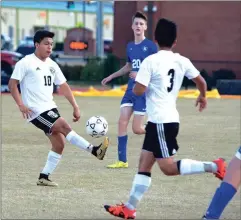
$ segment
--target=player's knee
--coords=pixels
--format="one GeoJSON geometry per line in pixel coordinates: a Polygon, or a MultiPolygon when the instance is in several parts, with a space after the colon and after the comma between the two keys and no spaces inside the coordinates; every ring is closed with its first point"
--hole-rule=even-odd
{"type": "Polygon", "coordinates": [[[145,133],[145,131],[141,126],[137,126],[133,125],[132,128],[134,134],[138,134],[139,135],[145,133]]]}
{"type": "Polygon", "coordinates": [[[163,166],[165,167],[160,167],[161,170],[165,175],[170,176],[177,175],[177,172],[175,168],[174,170],[172,166],[168,167],[170,166],[163,166]]]}
{"type": "Polygon", "coordinates": [[[119,128],[124,129],[126,129],[128,125],[128,121],[119,119],[118,124],[119,128]]]}
{"type": "Polygon", "coordinates": [[[135,114],[133,119],[132,126],[132,130],[134,134],[138,134],[139,135],[147,133],[145,131],[145,127],[143,126],[143,122],[144,118],[143,115],[137,115],[135,114]]]}
{"type": "Polygon", "coordinates": [[[138,135],[143,134],[143,129],[139,128],[133,128],[133,133],[138,135]]]}
{"type": "Polygon", "coordinates": [[[159,161],[158,165],[159,165],[160,170],[166,175],[169,176],[178,175],[178,170],[176,164],[172,161],[168,160],[168,158],[164,159],[162,160],[164,161],[159,161]]]}
{"type": "Polygon", "coordinates": [[[62,125],[61,129],[61,133],[65,135],[63,136],[66,136],[70,133],[72,129],[71,128],[67,123],[66,121],[66,123],[62,125]]]}
{"type": "Polygon", "coordinates": [[[72,130],[70,126],[63,118],[59,118],[55,123],[52,128],[52,132],[58,132],[64,134],[66,137],[68,133],[72,130]]]}

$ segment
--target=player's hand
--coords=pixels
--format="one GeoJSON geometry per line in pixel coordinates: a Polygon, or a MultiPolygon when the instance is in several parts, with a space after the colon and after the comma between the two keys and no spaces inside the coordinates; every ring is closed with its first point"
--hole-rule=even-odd
{"type": "Polygon", "coordinates": [[[73,115],[74,119],[73,117],[73,122],[75,122],[79,121],[80,117],[80,111],[78,106],[77,106],[75,107],[74,108],[73,115]]]}
{"type": "Polygon", "coordinates": [[[131,72],[129,75],[130,78],[135,79],[137,74],[137,72],[131,72]]]}
{"type": "Polygon", "coordinates": [[[109,76],[105,78],[101,81],[102,86],[103,85],[104,86],[113,79],[111,78],[113,77],[109,76]]]}
{"type": "Polygon", "coordinates": [[[80,117],[80,111],[78,106],[76,106],[75,108],[74,106],[73,118],[74,116],[73,121],[74,122],[75,122],[79,121],[80,117]]]}
{"type": "Polygon", "coordinates": [[[19,109],[22,113],[24,119],[26,119],[30,118],[30,116],[32,112],[30,109],[23,105],[19,105],[19,109]]]}
{"type": "Polygon", "coordinates": [[[204,97],[200,95],[199,95],[196,101],[196,102],[195,106],[198,107],[200,112],[201,112],[205,109],[207,105],[207,101],[206,97],[204,97]]]}

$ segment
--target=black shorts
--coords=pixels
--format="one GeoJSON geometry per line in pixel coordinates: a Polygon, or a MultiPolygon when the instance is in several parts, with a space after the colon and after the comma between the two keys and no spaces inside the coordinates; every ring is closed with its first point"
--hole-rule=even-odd
{"type": "Polygon", "coordinates": [[[47,111],[46,111],[42,113],[37,117],[31,121],[30,122],[36,126],[38,128],[42,130],[47,134],[51,134],[51,131],[50,131],[53,125],[57,120],[60,116],[61,117],[57,109],[55,108],[52,109],[47,111]]]}
{"type": "Polygon", "coordinates": [[[179,123],[169,123],[157,124],[150,122],[149,121],[146,127],[146,133],[142,149],[153,153],[155,158],[167,158],[175,154],[178,150],[179,149],[178,144],[176,138],[178,134],[179,128],[179,123]]]}

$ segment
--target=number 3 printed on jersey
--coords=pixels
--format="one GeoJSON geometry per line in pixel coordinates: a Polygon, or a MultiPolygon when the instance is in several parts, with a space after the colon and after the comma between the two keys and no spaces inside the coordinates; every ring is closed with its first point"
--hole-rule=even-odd
{"type": "Polygon", "coordinates": [[[140,68],[141,62],[139,59],[133,59],[132,62],[132,67],[133,69],[138,68],[140,68]]]}
{"type": "Polygon", "coordinates": [[[170,92],[172,91],[174,82],[175,70],[174,69],[170,69],[168,73],[168,76],[170,76],[170,85],[171,86],[167,87],[167,91],[170,92]]]}
{"type": "Polygon", "coordinates": [[[44,76],[44,78],[45,84],[43,85],[47,86],[51,86],[52,84],[52,80],[51,76],[44,76]]]}

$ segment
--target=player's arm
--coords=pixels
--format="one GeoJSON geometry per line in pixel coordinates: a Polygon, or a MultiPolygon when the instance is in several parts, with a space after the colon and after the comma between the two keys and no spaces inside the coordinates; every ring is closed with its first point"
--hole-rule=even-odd
{"type": "Polygon", "coordinates": [[[149,84],[151,77],[151,71],[149,66],[149,62],[148,59],[145,59],[142,63],[135,79],[135,83],[136,82],[133,88],[133,93],[138,96],[140,96],[144,94],[149,84]]]}
{"type": "Polygon", "coordinates": [[[9,81],[8,85],[10,92],[16,103],[17,104],[19,109],[22,113],[24,119],[28,119],[29,118],[32,111],[27,107],[24,105],[20,94],[18,88],[19,80],[13,78],[12,77],[9,81]]]}
{"type": "Polygon", "coordinates": [[[206,82],[202,76],[201,76],[199,72],[189,60],[188,61],[188,66],[186,70],[185,76],[189,79],[193,81],[196,85],[197,88],[200,92],[200,96],[202,97],[206,97],[207,86],[206,82]]]}
{"type": "Polygon", "coordinates": [[[207,86],[206,82],[202,76],[200,75],[198,75],[198,76],[192,79],[192,80],[196,85],[197,89],[199,90],[201,98],[202,97],[206,97],[207,86]]]}
{"type": "Polygon", "coordinates": [[[132,70],[132,66],[130,57],[129,56],[129,47],[127,44],[126,53],[127,57],[127,61],[125,65],[126,66],[124,66],[119,70],[115,72],[109,76],[103,79],[101,83],[103,85],[105,85],[112,80],[116,78],[124,75],[128,73],[132,70]]]}
{"type": "Polygon", "coordinates": [[[78,106],[71,90],[69,86],[63,73],[59,67],[58,64],[55,63],[56,73],[54,81],[54,84],[59,86],[59,89],[60,93],[64,95],[65,97],[69,102],[72,106],[74,108],[78,108],[78,106]]]}
{"type": "Polygon", "coordinates": [[[23,104],[22,99],[18,89],[19,80],[18,80],[11,78],[9,81],[8,86],[11,94],[15,101],[18,106],[24,105],[23,104]]]}
{"type": "Polygon", "coordinates": [[[14,99],[17,105],[19,106],[23,105],[23,104],[20,93],[19,94],[18,85],[20,81],[22,81],[25,75],[25,65],[23,61],[22,60],[18,62],[17,63],[14,69],[8,84],[8,86],[12,96],[14,99]]]}
{"type": "Polygon", "coordinates": [[[124,75],[130,72],[132,68],[131,63],[127,62],[122,68],[109,76],[103,79],[101,83],[103,84],[101,85],[104,85],[112,80],[116,78],[124,75]]]}
{"type": "Polygon", "coordinates": [[[200,74],[199,72],[194,66],[189,59],[188,61],[187,59],[187,66],[185,74],[186,77],[191,80],[195,83],[198,90],[199,90],[200,94],[196,101],[196,106],[199,106],[199,111],[201,111],[206,108],[207,104],[206,93],[207,89],[207,85],[205,80],[204,79],[200,74]]]}
{"type": "Polygon", "coordinates": [[[60,93],[62,93],[72,106],[73,108],[73,117],[74,115],[73,121],[75,122],[79,120],[80,118],[80,112],[79,107],[68,84],[64,75],[58,65],[56,63],[56,69],[57,69],[54,82],[56,84],[54,85],[59,85],[59,89],[60,93]]]}
{"type": "Polygon", "coordinates": [[[19,61],[16,65],[9,81],[8,85],[10,92],[12,96],[19,108],[19,109],[22,113],[24,118],[29,118],[29,115],[31,112],[32,111],[25,106],[24,105],[21,96],[18,89],[18,83],[22,81],[24,77],[26,72],[25,70],[25,66],[23,61],[19,61]]]}
{"type": "Polygon", "coordinates": [[[126,56],[127,58],[125,66],[123,66],[120,70],[116,72],[111,75],[109,76],[111,76],[111,80],[118,77],[122,76],[128,73],[132,70],[132,62],[129,55],[129,45],[128,43],[126,50],[126,56]]]}
{"type": "Polygon", "coordinates": [[[116,72],[109,76],[112,76],[112,79],[122,76],[130,72],[132,68],[131,63],[128,62],[124,65],[126,66],[123,66],[120,70],[116,72]]]}
{"type": "Polygon", "coordinates": [[[60,91],[70,103],[72,105],[73,109],[73,121],[75,122],[79,121],[80,117],[80,112],[79,107],[77,103],[69,86],[65,81],[64,83],[60,85],[59,89],[60,91]]]}
{"type": "Polygon", "coordinates": [[[69,102],[72,106],[74,108],[79,108],[79,107],[76,101],[70,88],[67,82],[62,83],[60,86],[59,84],[59,89],[60,93],[64,95],[65,97],[69,102]]]}

